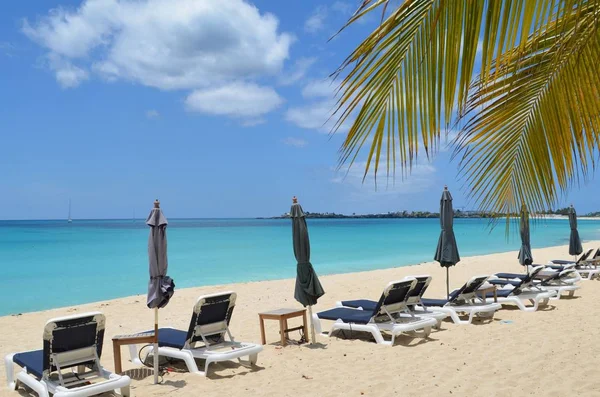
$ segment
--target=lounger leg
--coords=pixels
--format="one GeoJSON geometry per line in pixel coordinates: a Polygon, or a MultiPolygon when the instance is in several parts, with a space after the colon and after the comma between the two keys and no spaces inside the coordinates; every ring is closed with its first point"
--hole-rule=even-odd
{"type": "Polygon", "coordinates": [[[208,368],[210,363],[212,363],[212,361],[207,358],[205,362],[204,370],[204,374],[202,375],[207,376],[208,372],[208,368]]]}
{"type": "MultiPolygon", "coordinates": [[[[322,328],[320,320],[316,314],[313,314],[312,321],[314,327],[317,334],[322,334],[322,328]]],[[[316,343],[316,341],[313,341],[313,343],[316,343]]]]}
{"type": "Polygon", "coordinates": [[[119,390],[121,391],[120,395],[123,397],[130,397],[130,386],[125,386],[127,387],[123,387],[119,390]]]}
{"type": "MultiPolygon", "coordinates": [[[[206,374],[199,370],[196,364],[195,360],[193,356],[190,352],[186,351],[175,351],[172,349],[166,349],[159,347],[158,350],[158,354],[164,356],[171,357],[183,360],[187,367],[189,372],[192,373],[199,374],[204,376],[206,374]]],[[[205,367],[207,367],[210,360],[207,360],[205,367]]]]}
{"type": "Polygon", "coordinates": [[[471,323],[470,319],[468,320],[461,320],[456,311],[453,310],[449,312],[451,317],[451,318],[455,324],[469,324],[471,323]]]}
{"type": "MultiPolygon", "coordinates": [[[[427,326],[423,328],[422,331],[412,331],[411,330],[410,335],[421,338],[425,339],[426,338],[430,335],[432,326],[427,326]]],[[[436,325],[437,327],[437,322],[436,325]]]]}
{"type": "Polygon", "coordinates": [[[14,380],[14,364],[13,360],[14,354],[9,354],[5,356],[5,364],[6,376],[8,388],[12,390],[16,390],[18,387],[17,383],[14,380]]]}
{"type": "Polygon", "coordinates": [[[258,357],[258,353],[254,354],[249,355],[249,363],[251,366],[255,366],[257,362],[258,357]]]}
{"type": "Polygon", "coordinates": [[[130,356],[130,360],[133,364],[138,365],[142,365],[144,364],[140,361],[136,344],[130,344],[132,345],[128,345],[128,348],[130,356]]]}
{"type": "MultiPolygon", "coordinates": [[[[36,392],[39,397],[49,397],[49,393],[46,385],[44,381],[40,381],[28,374],[23,369],[17,376],[18,381],[22,382],[31,388],[35,392],[36,392]]],[[[58,393],[54,396],[61,397],[58,393]]]]}
{"type": "Polygon", "coordinates": [[[376,343],[386,345],[393,345],[395,340],[395,336],[393,333],[391,342],[387,342],[383,337],[381,332],[377,326],[372,325],[368,327],[370,331],[376,342],[376,343]]]}
{"type": "Polygon", "coordinates": [[[538,301],[534,299],[530,300],[532,304],[532,306],[528,307],[524,304],[522,300],[518,298],[517,297],[514,301],[517,306],[518,306],[520,310],[528,312],[533,312],[537,311],[538,305],[538,301]]]}

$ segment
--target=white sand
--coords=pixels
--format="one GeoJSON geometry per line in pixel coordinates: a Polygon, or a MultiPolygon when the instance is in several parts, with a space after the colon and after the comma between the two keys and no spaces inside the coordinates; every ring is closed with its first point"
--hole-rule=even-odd
{"type": "MultiPolygon", "coordinates": [[[[498,312],[493,323],[459,326],[446,321],[441,331],[433,332],[428,340],[400,337],[395,347],[381,346],[365,339],[317,338],[322,344],[316,348],[304,346],[277,347],[278,334],[275,322],[267,322],[268,344],[259,356],[258,368],[251,370],[233,363],[214,364],[207,378],[183,372],[168,373],[162,385],[153,385],[150,371],[133,371],[131,364],[124,360],[124,367],[132,378],[132,395],[137,396],[162,396],[171,393],[181,396],[239,396],[243,395],[282,396],[316,395],[321,396],[445,395],[474,396],[530,396],[600,395],[600,359],[595,349],[600,337],[600,283],[584,280],[576,298],[553,301],[547,310],[527,313],[508,307],[498,312]]],[[[40,348],[43,325],[48,318],[100,309],[107,317],[107,329],[102,362],[109,369],[113,368],[111,336],[152,328],[153,312],[145,307],[145,296],[134,296],[120,299],[15,316],[0,317],[0,354],[40,348]]],[[[257,312],[282,307],[300,307],[293,299],[294,279],[183,289],[178,290],[168,307],[160,311],[160,324],[187,329],[193,303],[198,295],[234,289],[238,294],[238,304],[234,312],[231,328],[238,340],[260,342],[257,312]]],[[[361,297],[377,299],[386,283],[410,275],[431,274],[433,281],[426,297],[443,297],[445,290],[445,271],[434,262],[414,266],[320,277],[326,293],[315,308],[316,312],[332,307],[336,300],[361,297]]],[[[472,276],[503,271],[522,272],[514,252],[465,258],[450,270],[452,288],[457,288],[472,276]]],[[[536,263],[543,263],[556,258],[568,259],[566,246],[533,250],[536,263]]],[[[18,396],[6,389],[2,370],[0,396],[18,396]]],[[[600,242],[589,242],[585,248],[599,247],[600,242]]]]}

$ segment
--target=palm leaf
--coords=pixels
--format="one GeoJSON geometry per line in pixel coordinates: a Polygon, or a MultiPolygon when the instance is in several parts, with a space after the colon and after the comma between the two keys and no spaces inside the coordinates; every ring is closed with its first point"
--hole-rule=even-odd
{"type": "Polygon", "coordinates": [[[595,4],[588,4],[575,9],[569,14],[550,22],[543,31],[532,34],[524,46],[508,51],[503,55],[505,61],[488,72],[494,79],[482,77],[474,84],[464,117],[467,121],[455,153],[462,155],[461,167],[474,198],[486,209],[507,213],[516,212],[523,201],[533,212],[540,212],[556,204],[560,192],[565,190],[594,167],[594,154],[600,140],[600,35],[597,20],[600,14],[595,4]]]}
{"type": "MultiPolygon", "coordinates": [[[[465,0],[407,0],[392,12],[347,58],[335,74],[341,78],[334,131],[354,117],[352,125],[340,150],[339,165],[351,166],[364,150],[368,152],[365,173],[378,173],[382,159],[387,162],[387,177],[399,166],[404,174],[411,169],[421,151],[429,158],[435,152],[444,129],[457,120],[466,121],[465,132],[459,134],[461,165],[474,196],[485,209],[504,212],[523,201],[532,209],[539,209],[555,201],[559,190],[566,188],[582,170],[583,176],[592,164],[590,155],[597,146],[597,121],[592,116],[598,114],[597,60],[598,48],[593,39],[596,32],[596,1],[574,0],[536,0],[473,1],[465,0]],[[492,153],[504,153],[519,157],[519,161],[511,163],[495,157],[492,153]],[[481,73],[473,85],[476,59],[481,62],[481,73]],[[567,129],[560,134],[548,134],[550,128],[567,129]],[[525,150],[531,143],[541,147],[532,153],[525,150]],[[588,62],[595,62],[593,70],[584,70],[588,62]],[[545,130],[546,134],[529,133],[536,130],[545,130]],[[387,156],[379,156],[382,150],[387,150],[387,156]]],[[[343,30],[366,15],[388,4],[387,0],[365,0],[343,30]]]]}

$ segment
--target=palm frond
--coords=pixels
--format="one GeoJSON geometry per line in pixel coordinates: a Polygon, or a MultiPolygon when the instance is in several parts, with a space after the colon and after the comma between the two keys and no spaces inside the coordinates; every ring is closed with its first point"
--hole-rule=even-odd
{"type": "Polygon", "coordinates": [[[600,144],[600,30],[598,25],[599,9],[592,3],[575,9],[569,14],[550,22],[543,31],[532,34],[526,44],[503,54],[503,61],[490,69],[487,76],[482,76],[474,83],[472,92],[468,100],[465,115],[466,125],[459,139],[456,153],[461,155],[461,167],[474,199],[480,203],[482,209],[506,213],[517,212],[522,203],[526,203],[530,211],[539,212],[556,205],[560,193],[576,182],[580,175],[585,177],[594,166],[594,155],[600,144]]]}
{"type": "MultiPolygon", "coordinates": [[[[387,162],[387,176],[399,166],[403,173],[409,172],[422,149],[428,157],[436,151],[444,129],[457,120],[466,121],[465,133],[459,133],[461,165],[475,197],[485,209],[500,212],[512,211],[524,201],[531,210],[540,210],[556,200],[558,191],[568,186],[580,170],[584,174],[593,164],[591,154],[597,146],[597,120],[591,116],[598,114],[598,49],[596,42],[597,0],[514,0],[492,1],[444,0],[407,0],[396,9],[350,54],[335,74],[341,78],[334,130],[355,118],[340,150],[339,165],[351,167],[361,153],[367,153],[365,178],[370,171],[377,175],[382,159],[387,162]],[[481,61],[481,74],[473,85],[476,60],[481,61]],[[512,163],[493,153],[520,158],[512,163]],[[560,126],[561,134],[547,134],[560,126]],[[594,62],[593,68],[585,70],[589,62],[594,62]],[[536,146],[535,152],[527,151],[536,146]]],[[[388,0],[364,0],[360,8],[343,29],[347,28],[360,18],[388,4],[388,0]]]]}

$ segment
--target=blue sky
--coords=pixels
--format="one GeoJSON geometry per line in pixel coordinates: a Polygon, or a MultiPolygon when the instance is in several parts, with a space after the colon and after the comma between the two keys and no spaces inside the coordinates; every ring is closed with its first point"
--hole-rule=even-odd
{"type": "MultiPolygon", "coordinates": [[[[449,152],[444,148],[430,163],[423,156],[411,176],[387,187],[383,180],[376,191],[372,181],[362,185],[360,163],[347,176],[334,170],[343,133],[330,137],[324,124],[332,107],[333,87],[326,78],[378,21],[374,15],[327,43],[328,38],[344,23],[358,2],[354,0],[263,0],[251,2],[240,0],[146,0],[142,1],[110,0],[8,1],[0,14],[0,129],[2,135],[0,219],[66,218],[68,199],[73,199],[73,218],[128,218],[134,213],[143,217],[158,196],[168,217],[243,217],[276,215],[288,210],[292,195],[297,195],[306,210],[349,213],[382,212],[401,210],[436,210],[444,183],[449,185],[457,207],[471,208],[449,152]]],[[[573,201],[580,213],[600,209],[593,200],[600,192],[592,181],[563,199],[565,204],[573,201]]]]}

